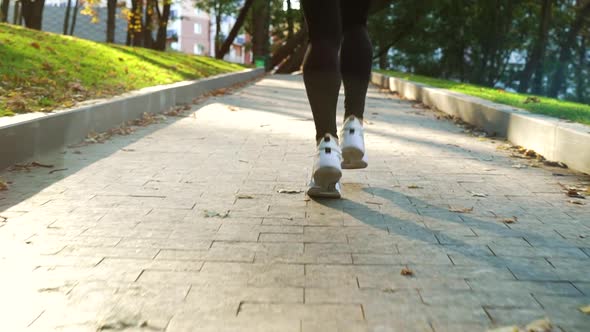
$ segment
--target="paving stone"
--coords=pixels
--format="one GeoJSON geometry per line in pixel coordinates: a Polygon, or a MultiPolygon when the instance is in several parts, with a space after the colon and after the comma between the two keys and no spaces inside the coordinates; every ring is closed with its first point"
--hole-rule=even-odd
{"type": "MultiPolygon", "coordinates": [[[[476,140],[450,121],[436,119],[435,114],[370,88],[365,128],[370,168],[343,172],[343,200],[308,200],[305,195],[314,153],[313,122],[300,76],[269,76],[236,92],[217,96],[193,107],[192,114],[138,129],[130,135],[114,137],[106,143],[76,148],[81,152],[47,156],[47,161],[69,170],[53,174],[37,169],[28,173],[0,172],[1,178],[12,182],[9,190],[0,193],[0,216],[8,219],[0,224],[1,312],[11,312],[10,319],[1,319],[0,330],[71,331],[93,331],[123,322],[133,325],[127,331],[143,330],[136,326],[146,320],[150,331],[481,331],[497,326],[526,323],[548,315],[564,331],[587,331],[588,319],[577,310],[590,296],[590,245],[585,236],[590,230],[590,209],[568,204],[550,168],[513,169],[514,161],[491,140],[476,140]],[[518,216],[518,222],[506,225],[501,219],[518,216]],[[279,193],[282,188],[301,191],[295,194],[279,193]],[[474,211],[454,212],[450,208],[470,208],[474,211]],[[407,267],[414,275],[400,274],[407,267]],[[487,197],[474,197],[474,193],[485,193],[487,197]]],[[[568,186],[590,181],[589,177],[563,169],[559,182],[568,186]]]]}

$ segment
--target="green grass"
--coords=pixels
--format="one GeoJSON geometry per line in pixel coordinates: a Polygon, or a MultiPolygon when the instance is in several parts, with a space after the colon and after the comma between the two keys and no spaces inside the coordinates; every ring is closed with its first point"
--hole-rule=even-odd
{"type": "Polygon", "coordinates": [[[8,116],[20,113],[46,111],[73,106],[79,101],[112,96],[128,91],[151,86],[201,78],[218,74],[243,70],[243,66],[213,59],[208,57],[188,55],[176,52],[159,52],[146,49],[101,43],[55,34],[31,30],[11,25],[0,24],[0,116],[8,116]]]}
{"type": "Polygon", "coordinates": [[[503,90],[492,88],[434,78],[394,71],[379,71],[385,74],[395,77],[457,92],[477,97],[498,103],[524,109],[534,113],[542,114],[571,121],[590,125],[590,105],[558,100],[552,98],[507,92],[503,90]],[[530,97],[536,97],[532,103],[530,97]],[[529,99],[528,103],[525,102],[529,99]]]}

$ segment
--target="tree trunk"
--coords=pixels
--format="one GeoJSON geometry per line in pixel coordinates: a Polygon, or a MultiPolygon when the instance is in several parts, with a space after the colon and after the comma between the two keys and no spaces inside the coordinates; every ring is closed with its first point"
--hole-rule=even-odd
{"type": "Polygon", "coordinates": [[[277,73],[282,74],[286,74],[294,72],[300,70],[304,59],[307,48],[307,42],[302,42],[299,46],[294,53],[290,56],[288,60],[283,63],[277,70],[277,73]]]}
{"type": "Polygon", "coordinates": [[[154,49],[162,51],[166,50],[167,32],[167,25],[169,20],[170,14],[171,1],[164,1],[163,9],[161,15],[156,2],[156,6],[158,14],[158,26],[157,35],[154,47],[154,49]]]}
{"type": "Polygon", "coordinates": [[[555,98],[560,94],[565,84],[568,66],[572,59],[572,49],[575,45],[576,39],[582,27],[584,26],[585,20],[590,14],[590,1],[586,1],[579,10],[573,23],[570,28],[564,43],[561,46],[557,67],[552,76],[548,94],[548,96],[555,98]]]}
{"type": "Polygon", "coordinates": [[[70,32],[69,34],[73,36],[76,24],[78,11],[79,11],[79,0],[76,0],[74,7],[71,25],[70,26],[70,32]]]}
{"type": "Polygon", "coordinates": [[[109,43],[114,43],[115,38],[116,22],[116,12],[117,0],[107,0],[107,19],[106,42],[109,43]]]}
{"type": "Polygon", "coordinates": [[[69,24],[70,19],[71,5],[71,0],[67,0],[67,3],[66,7],[64,20],[63,27],[63,34],[67,36],[69,24]]]}
{"type": "Polygon", "coordinates": [[[302,43],[306,42],[307,38],[307,34],[306,29],[304,24],[304,29],[299,30],[294,36],[294,37],[290,39],[283,45],[276,50],[272,56],[270,63],[270,67],[273,68],[278,65],[284,60],[296,51],[297,47],[302,43]]]}
{"type": "Polygon", "coordinates": [[[45,0],[21,0],[22,15],[24,19],[26,27],[31,29],[40,30],[42,29],[43,12],[45,0]]]}
{"type": "MultiPolygon", "coordinates": [[[[253,52],[254,59],[268,57],[270,53],[269,46],[270,6],[270,0],[257,0],[255,10],[257,17],[254,21],[253,34],[252,38],[253,52]]],[[[269,67],[270,63],[267,63],[267,70],[269,67]]]]}
{"type": "Polygon", "coordinates": [[[132,0],[132,7],[130,23],[131,27],[130,28],[131,32],[130,39],[130,44],[133,46],[142,46],[144,26],[143,25],[143,0],[132,0]]]}
{"type": "Polygon", "coordinates": [[[0,6],[0,22],[7,22],[8,20],[8,12],[10,0],[2,0],[2,2],[0,6]]]}
{"type": "Polygon", "coordinates": [[[287,18],[288,30],[288,34],[287,38],[289,39],[293,37],[294,33],[294,29],[293,14],[292,9],[291,0],[287,0],[287,18]]]}
{"type": "Polygon", "coordinates": [[[382,69],[387,69],[388,67],[388,53],[387,55],[388,49],[387,51],[383,50],[385,51],[383,52],[380,51],[381,54],[379,58],[379,68],[382,69]]]}
{"type": "Polygon", "coordinates": [[[233,27],[229,34],[221,46],[216,54],[216,59],[222,59],[228,53],[233,42],[244,23],[248,13],[249,9],[254,1],[255,0],[246,0],[243,6],[240,11],[235,23],[233,27]]]}
{"type": "Polygon", "coordinates": [[[221,18],[222,18],[220,5],[219,5],[216,11],[216,29],[214,47],[215,53],[216,58],[220,51],[221,28],[221,18]]]}
{"type": "Polygon", "coordinates": [[[143,27],[144,25],[143,38],[143,47],[148,48],[153,48],[154,41],[152,36],[153,28],[154,5],[154,1],[158,0],[151,1],[153,0],[147,0],[145,6],[144,20],[143,27]]]}
{"type": "Polygon", "coordinates": [[[542,65],[544,58],[547,45],[549,26],[550,25],[553,0],[543,0],[541,11],[541,20],[538,35],[524,69],[521,75],[519,85],[518,92],[524,93],[528,91],[533,72],[542,76],[542,71],[537,70],[542,67],[542,65]]]}
{"type": "Polygon", "coordinates": [[[577,71],[576,80],[576,91],[577,101],[581,103],[586,103],[587,78],[584,74],[584,70],[587,66],[587,62],[586,59],[587,55],[587,51],[586,43],[587,37],[583,35],[580,46],[578,57],[579,57],[578,66],[579,70],[577,71]]]}
{"type": "Polygon", "coordinates": [[[16,25],[22,25],[22,5],[20,1],[15,1],[14,7],[13,18],[13,24],[16,25]]]}

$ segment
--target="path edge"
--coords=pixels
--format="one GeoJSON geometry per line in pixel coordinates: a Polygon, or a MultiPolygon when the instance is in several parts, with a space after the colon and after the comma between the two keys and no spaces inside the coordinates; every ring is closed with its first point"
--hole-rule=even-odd
{"type": "Polygon", "coordinates": [[[53,113],[37,113],[0,120],[0,171],[14,164],[34,160],[52,152],[61,150],[67,146],[81,142],[89,133],[94,132],[100,133],[119,126],[128,121],[140,118],[144,112],[155,113],[161,113],[176,105],[189,104],[196,98],[211,91],[246,82],[260,76],[264,75],[264,69],[247,69],[239,72],[223,74],[192,81],[186,81],[151,87],[129,92],[109,99],[88,101],[77,107],[53,113]]]}
{"type": "Polygon", "coordinates": [[[466,122],[484,130],[489,133],[499,137],[504,137],[514,144],[533,150],[549,160],[563,162],[571,169],[590,174],[590,127],[582,124],[568,122],[547,116],[531,113],[525,110],[506,105],[494,103],[483,99],[454,92],[444,89],[431,87],[427,85],[373,72],[371,78],[371,82],[380,87],[399,94],[402,98],[418,101],[428,106],[457,117],[466,122]]]}

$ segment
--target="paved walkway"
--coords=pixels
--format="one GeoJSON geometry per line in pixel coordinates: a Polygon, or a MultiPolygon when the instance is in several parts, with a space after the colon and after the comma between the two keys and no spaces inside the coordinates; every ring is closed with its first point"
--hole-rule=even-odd
{"type": "Polygon", "coordinates": [[[373,89],[368,96],[367,127],[370,169],[346,172],[343,179],[344,200],[311,202],[301,193],[278,192],[304,190],[308,181],[313,151],[313,126],[300,76],[272,76],[232,94],[210,98],[183,117],[173,117],[127,136],[118,136],[107,142],[73,149],[39,161],[54,164],[54,169],[36,168],[29,172],[5,172],[0,176],[14,183],[0,196],[0,233],[0,330],[79,331],[113,330],[182,331],[482,331],[492,327],[525,323],[547,316],[564,331],[589,331],[590,317],[577,309],[590,303],[590,205],[570,204],[560,185],[588,185],[589,179],[561,169],[518,168],[527,161],[508,157],[508,152],[496,148],[504,143],[473,137],[448,120],[437,120],[434,113],[373,89]],[[414,275],[400,274],[406,266],[414,275]],[[502,222],[517,216],[515,223],[502,222]]]}

